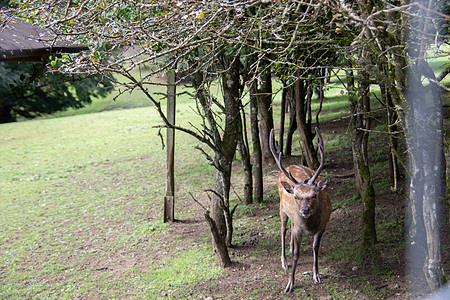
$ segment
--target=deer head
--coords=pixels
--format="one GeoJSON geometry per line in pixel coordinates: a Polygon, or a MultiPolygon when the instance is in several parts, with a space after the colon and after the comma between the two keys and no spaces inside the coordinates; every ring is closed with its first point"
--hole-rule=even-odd
{"type": "Polygon", "coordinates": [[[274,146],[273,129],[270,134],[270,149],[280,170],[289,181],[281,180],[280,178],[280,184],[288,194],[291,194],[294,198],[297,207],[303,217],[308,217],[314,213],[319,192],[327,187],[327,180],[322,180],[316,183],[315,182],[324,166],[324,161],[323,140],[318,127],[315,128],[319,142],[316,144],[318,148],[321,158],[320,166],[310,178],[310,169],[303,166],[295,166],[297,165],[290,166],[288,172],[282,165],[281,161],[282,151],[276,151],[274,146]]]}

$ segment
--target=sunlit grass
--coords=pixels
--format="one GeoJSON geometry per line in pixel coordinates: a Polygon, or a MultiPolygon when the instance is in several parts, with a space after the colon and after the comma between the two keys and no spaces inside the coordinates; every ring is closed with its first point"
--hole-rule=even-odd
{"type": "MultiPolygon", "coordinates": [[[[136,298],[147,298],[156,291],[144,287],[154,286],[158,291],[168,289],[168,280],[179,275],[187,279],[180,283],[181,289],[190,289],[200,281],[218,277],[222,271],[215,264],[215,258],[208,241],[183,252],[184,259],[168,254],[155,262],[149,254],[156,249],[167,247],[160,241],[170,234],[170,227],[162,223],[162,201],[165,191],[165,150],[162,150],[158,132],[153,126],[161,123],[153,107],[140,108],[20,122],[0,125],[0,151],[3,155],[0,170],[0,263],[1,274],[0,298],[39,298],[54,299],[84,297],[105,298],[119,298],[124,295],[136,298]],[[183,270],[176,270],[177,259],[186,264],[183,270]],[[170,268],[158,269],[163,264],[174,266],[170,268]]],[[[176,169],[177,180],[183,181],[215,171],[194,148],[196,144],[190,136],[178,134],[176,160],[182,168],[176,169]]],[[[210,182],[191,183],[189,191],[198,195],[209,185],[213,185],[213,175],[210,182]]],[[[187,105],[179,104],[180,108],[187,119],[179,123],[196,122],[197,117],[187,105]]],[[[176,218],[186,218],[191,213],[177,210],[176,218]]],[[[179,197],[187,192],[180,190],[179,197]]]]}

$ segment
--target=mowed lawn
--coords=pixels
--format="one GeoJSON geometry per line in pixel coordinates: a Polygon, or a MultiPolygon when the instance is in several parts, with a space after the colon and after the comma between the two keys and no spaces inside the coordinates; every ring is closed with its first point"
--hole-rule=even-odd
{"type": "MultiPolygon", "coordinates": [[[[158,298],[162,289],[188,289],[206,280],[219,277],[223,270],[217,267],[207,235],[203,242],[185,240],[182,247],[176,241],[170,242],[170,226],[162,222],[162,202],[165,191],[165,152],[162,148],[157,129],[151,127],[162,123],[153,107],[146,107],[48,119],[36,120],[0,125],[0,299],[58,299],[83,297],[93,299],[158,298]]],[[[214,176],[214,169],[206,164],[203,158],[193,147],[199,143],[180,132],[177,136],[177,180],[187,182],[189,188],[178,188],[179,198],[188,198],[187,191],[198,194],[213,182],[195,182],[196,176],[214,176]]],[[[179,114],[186,123],[195,119],[195,115],[187,103],[178,105],[179,114]]],[[[192,211],[180,210],[176,212],[176,218],[189,218],[192,211]]]]}

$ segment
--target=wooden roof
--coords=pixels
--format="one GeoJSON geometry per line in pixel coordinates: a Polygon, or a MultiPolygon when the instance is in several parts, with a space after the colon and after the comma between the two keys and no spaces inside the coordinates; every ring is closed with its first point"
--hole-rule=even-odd
{"type": "Polygon", "coordinates": [[[0,61],[40,61],[42,58],[47,57],[51,54],[64,53],[76,53],[90,48],[72,40],[68,40],[61,36],[58,37],[50,31],[39,27],[23,20],[0,13],[0,61]]]}

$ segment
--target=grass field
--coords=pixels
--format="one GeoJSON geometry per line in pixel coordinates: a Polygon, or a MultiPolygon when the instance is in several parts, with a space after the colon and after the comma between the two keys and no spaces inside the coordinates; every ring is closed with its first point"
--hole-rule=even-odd
{"type": "MultiPolygon", "coordinates": [[[[178,257],[165,256],[157,261],[146,255],[146,249],[172,247],[174,245],[160,245],[158,235],[170,233],[170,227],[162,223],[162,200],[165,190],[165,156],[157,132],[152,126],[160,123],[153,107],[146,107],[8,124],[0,125],[0,150],[2,157],[0,174],[0,298],[74,298],[78,295],[90,295],[95,298],[112,298],[127,295],[138,298],[154,295],[153,287],[162,288],[172,280],[174,269],[169,267],[177,262],[178,257]],[[120,271],[104,276],[100,270],[112,264],[119,266],[120,271]],[[110,251],[120,251],[123,261],[107,262],[110,251]],[[126,262],[130,260],[137,260],[134,264],[126,262]],[[134,257],[135,252],[139,252],[139,257],[134,257]],[[169,268],[159,268],[165,264],[169,268]]],[[[184,252],[182,263],[195,268],[177,269],[179,285],[192,285],[200,281],[219,276],[221,271],[215,264],[215,259],[207,242],[184,252]]],[[[213,169],[207,165],[198,163],[198,154],[191,149],[196,143],[187,136],[178,135],[177,154],[177,179],[182,180],[197,174],[213,173],[213,169]]],[[[201,192],[201,185],[194,182],[189,186],[193,193],[201,192]]],[[[179,107],[188,118],[194,117],[187,105],[179,107]]]]}

